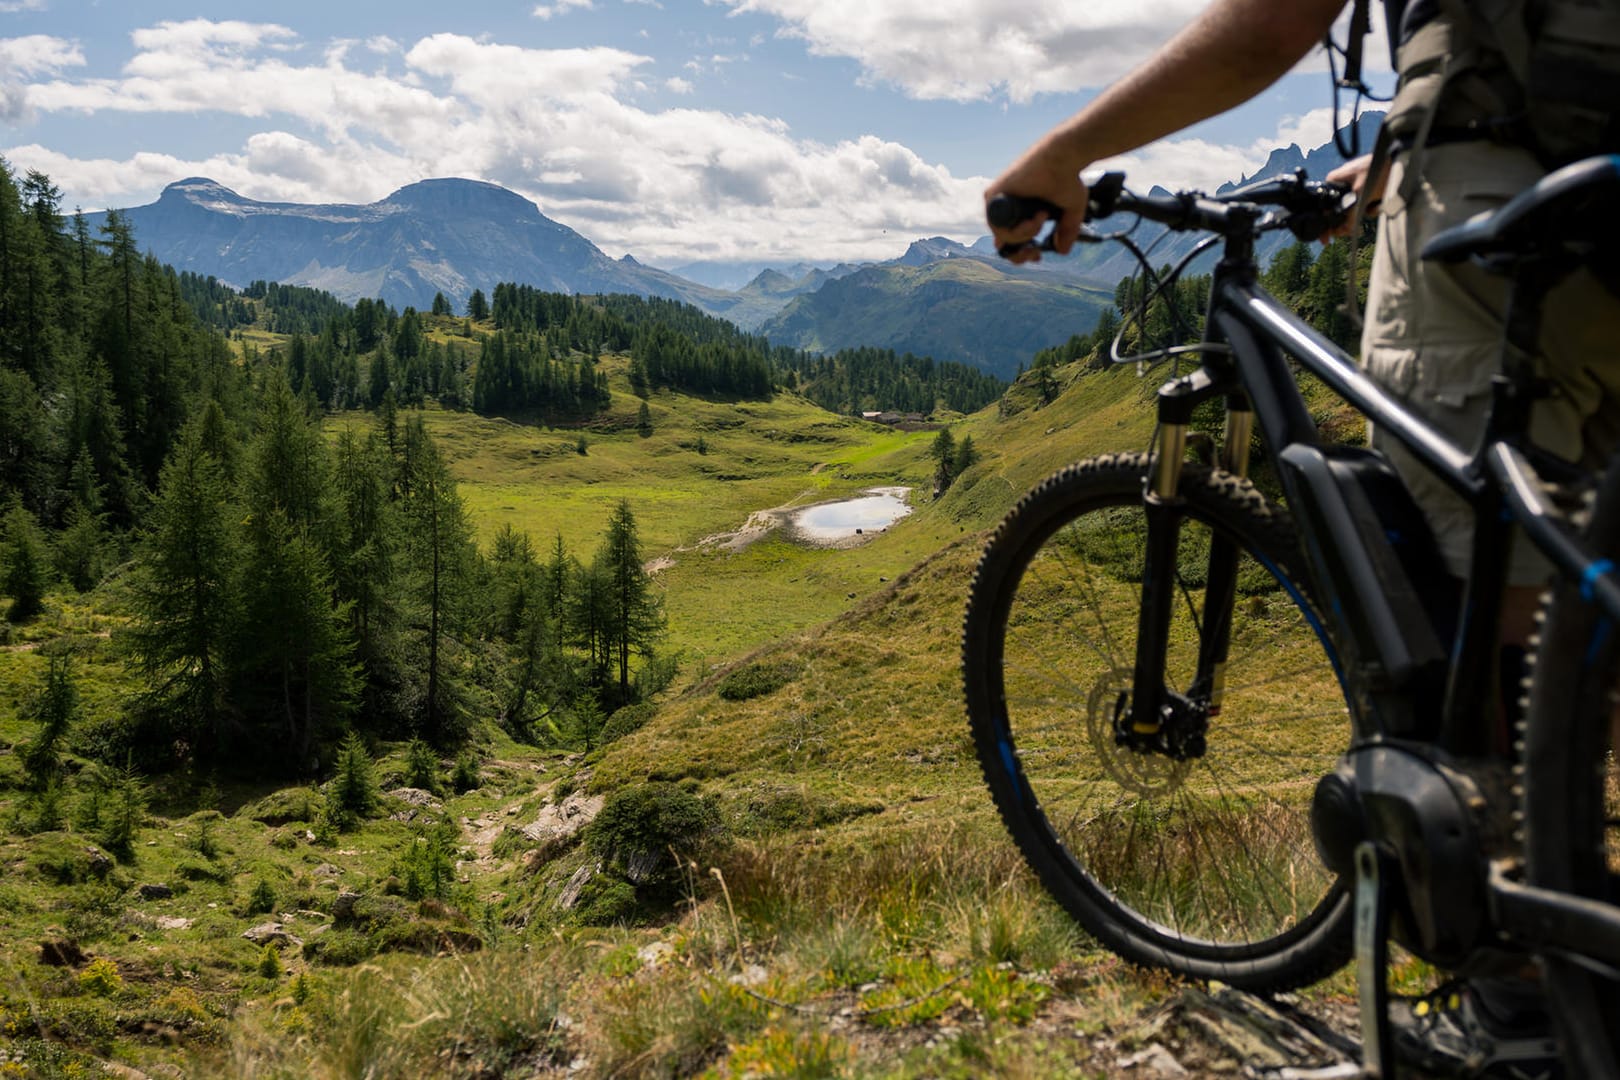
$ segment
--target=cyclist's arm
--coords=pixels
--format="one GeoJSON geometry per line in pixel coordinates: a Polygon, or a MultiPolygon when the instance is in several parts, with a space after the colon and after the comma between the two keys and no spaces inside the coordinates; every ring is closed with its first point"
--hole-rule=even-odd
{"type": "MultiPolygon", "coordinates": [[[[1142,65],[1108,88],[1078,113],[1051,130],[985,190],[986,200],[1000,193],[1042,198],[1066,209],[1054,237],[1058,252],[1068,253],[1083,221],[1086,191],[1076,175],[1095,161],[1132,150],[1245,102],[1288,72],[1327,33],[1345,0],[1217,0],[1142,65]]],[[[998,244],[1031,239],[1043,218],[1013,230],[991,230],[998,244]]],[[[1026,252],[1018,260],[1039,256],[1026,252]]]]}

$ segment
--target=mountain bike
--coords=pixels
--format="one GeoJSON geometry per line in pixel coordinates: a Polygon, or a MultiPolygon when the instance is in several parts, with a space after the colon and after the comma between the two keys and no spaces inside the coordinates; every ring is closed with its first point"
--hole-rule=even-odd
{"type": "MultiPolygon", "coordinates": [[[[963,629],[964,691],[978,758],[1003,823],[1048,891],[1098,941],[1130,961],[1265,992],[1308,984],[1357,957],[1366,1071],[1392,1076],[1386,974],[1389,939],[1439,967],[1466,974],[1540,967],[1573,1076],[1620,1076],[1620,787],[1608,727],[1620,701],[1620,580],[1620,467],[1592,475],[1539,450],[1528,441],[1530,404],[1541,391],[1531,364],[1544,294],[1575,269],[1614,257],[1620,230],[1620,157],[1598,157],[1559,170],[1500,208],[1434,238],[1424,257],[1477,260],[1513,280],[1501,368],[1480,445],[1457,447],[1363,374],[1353,360],[1258,285],[1256,238],[1279,227],[1313,239],[1346,211],[1347,193],[1297,174],[1224,194],[1133,195],[1115,173],[1092,186],[1088,221],[1125,213],[1178,230],[1204,230],[1222,250],[1212,277],[1196,370],[1163,383],[1151,452],[1100,457],[1067,467],[1026,494],[994,532],[976,568],[963,629]],[[1381,453],[1323,442],[1288,359],[1392,435],[1472,506],[1476,522],[1469,578],[1448,576],[1426,520],[1381,453]],[[1543,552],[1558,570],[1533,658],[1516,761],[1490,748],[1498,626],[1509,548],[1516,532],[1543,552]],[[1220,427],[1201,461],[1188,455],[1213,412],[1220,427]],[[1259,463],[1281,499],[1265,495],[1249,475],[1259,463]]],[[[1005,198],[990,209],[1009,225],[1056,207],[1005,198]]]]}

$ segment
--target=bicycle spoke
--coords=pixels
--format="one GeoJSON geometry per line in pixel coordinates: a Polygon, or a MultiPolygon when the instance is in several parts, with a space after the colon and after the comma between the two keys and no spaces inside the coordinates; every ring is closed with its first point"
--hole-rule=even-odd
{"type": "Polygon", "coordinates": [[[1081,560],[1082,572],[1077,576],[1071,568],[1069,554],[1060,549],[1053,555],[1059,564],[1070,574],[1071,578],[1080,581],[1083,585],[1083,598],[1086,602],[1086,606],[1096,618],[1103,643],[1107,650],[1103,658],[1112,667],[1118,667],[1120,654],[1114,643],[1107,621],[1103,616],[1099,590],[1091,572],[1091,564],[1087,561],[1081,560]]]}

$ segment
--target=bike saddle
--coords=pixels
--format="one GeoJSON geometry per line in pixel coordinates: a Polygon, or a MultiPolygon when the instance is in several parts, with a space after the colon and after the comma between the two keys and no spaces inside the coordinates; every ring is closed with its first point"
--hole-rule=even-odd
{"type": "Polygon", "coordinates": [[[1451,263],[1474,257],[1497,263],[1512,261],[1515,256],[1548,255],[1581,262],[1602,247],[1613,249],[1620,241],[1620,154],[1586,158],[1552,172],[1498,208],[1477,215],[1434,236],[1422,249],[1422,258],[1451,263]]]}

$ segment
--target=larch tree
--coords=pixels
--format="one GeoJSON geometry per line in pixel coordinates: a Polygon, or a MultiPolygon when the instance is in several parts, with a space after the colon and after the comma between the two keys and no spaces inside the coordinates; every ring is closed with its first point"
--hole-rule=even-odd
{"type": "Polygon", "coordinates": [[[425,684],[423,689],[421,735],[440,745],[454,733],[459,724],[459,689],[447,671],[446,654],[450,630],[458,623],[477,554],[473,547],[471,525],[453,478],[418,413],[406,423],[406,464],[401,503],[406,522],[407,551],[411,566],[414,599],[420,614],[425,684]]]}
{"type": "Polygon", "coordinates": [[[606,593],[603,639],[611,661],[617,665],[619,704],[630,701],[629,659],[632,653],[647,656],[661,636],[665,626],[662,603],[643,564],[635,519],[627,500],[621,500],[610,517],[607,534],[597,560],[606,593]]]}
{"type": "Polygon", "coordinates": [[[139,546],[132,583],[133,622],[126,635],[134,668],[147,686],[146,697],[155,710],[177,720],[178,733],[193,740],[215,741],[226,710],[227,660],[230,636],[239,622],[236,570],[239,543],[234,522],[239,517],[218,460],[205,448],[199,424],[186,427],[162,473],[139,546]]]}

